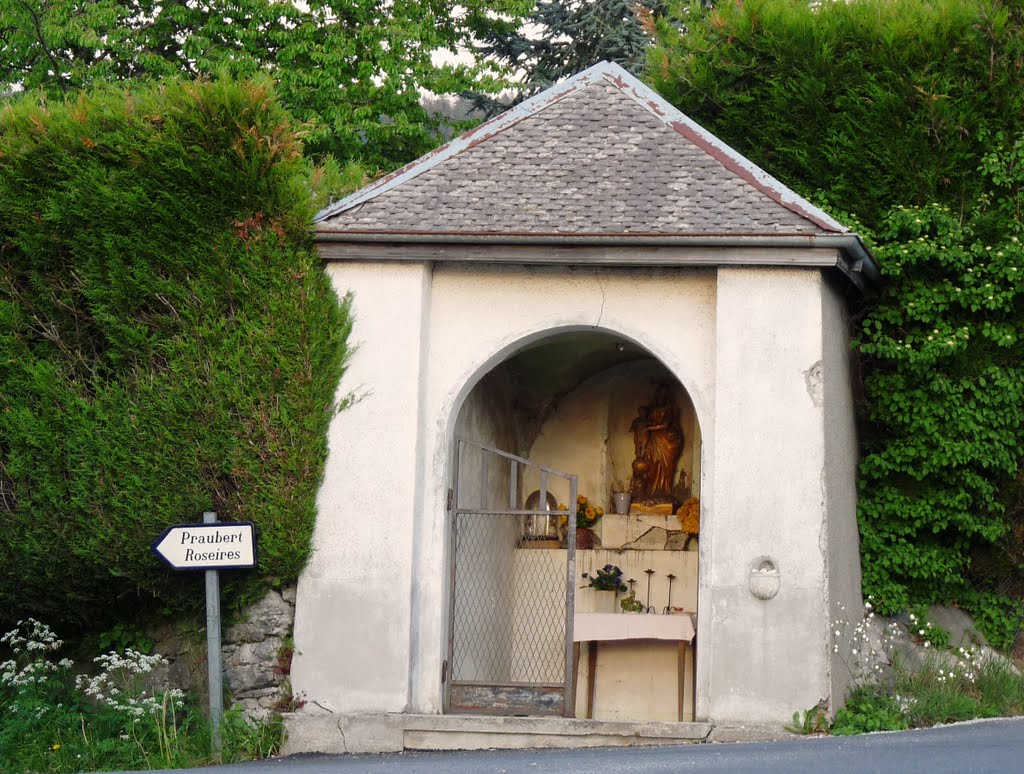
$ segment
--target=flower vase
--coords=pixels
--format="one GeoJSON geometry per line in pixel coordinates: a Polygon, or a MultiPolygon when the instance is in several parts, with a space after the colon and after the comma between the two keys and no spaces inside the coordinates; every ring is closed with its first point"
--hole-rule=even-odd
{"type": "Polygon", "coordinates": [[[585,528],[577,528],[576,533],[576,546],[577,550],[586,550],[594,548],[595,539],[595,535],[592,530],[585,528]]]}
{"type": "Polygon", "coordinates": [[[627,492],[614,492],[612,496],[615,514],[624,515],[629,514],[631,501],[631,493],[627,492]]]}
{"type": "Polygon", "coordinates": [[[610,590],[593,590],[593,611],[597,613],[613,613],[618,612],[618,605],[617,592],[610,590]]]}

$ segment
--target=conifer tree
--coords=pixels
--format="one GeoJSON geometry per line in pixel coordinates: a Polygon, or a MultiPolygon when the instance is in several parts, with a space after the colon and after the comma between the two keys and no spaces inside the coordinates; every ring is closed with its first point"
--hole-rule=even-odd
{"type": "Polygon", "coordinates": [[[522,71],[525,76],[513,99],[496,99],[486,94],[471,94],[476,107],[492,115],[545,89],[557,82],[603,60],[613,61],[638,76],[643,67],[654,30],[655,19],[666,11],[663,0],[542,0],[536,4],[525,25],[517,21],[490,23],[488,29],[477,29],[477,37],[482,41],[477,47],[478,55],[497,61],[514,71],[522,71]]]}

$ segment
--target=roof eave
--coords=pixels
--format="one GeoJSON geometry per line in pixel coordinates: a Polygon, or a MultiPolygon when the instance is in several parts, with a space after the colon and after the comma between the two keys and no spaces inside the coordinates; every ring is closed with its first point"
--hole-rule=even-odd
{"type": "MultiPolygon", "coordinates": [[[[497,248],[503,246],[536,247],[555,246],[561,249],[555,253],[540,253],[529,260],[515,259],[524,263],[579,265],[579,259],[574,259],[572,248],[602,247],[735,248],[834,250],[835,260],[824,261],[809,256],[804,265],[819,267],[834,266],[861,290],[865,291],[879,283],[880,273],[875,260],[860,237],[850,232],[839,234],[688,234],[684,235],[622,234],[490,234],[374,231],[332,231],[321,227],[316,231],[315,240],[323,245],[344,243],[355,245],[392,245],[397,249],[385,256],[378,252],[373,260],[402,260],[402,246],[425,245],[475,246],[497,248]]],[[[602,265],[634,266],[667,265],[668,261],[660,260],[654,264],[635,254],[624,252],[613,261],[603,261],[602,265]]],[[[471,260],[481,263],[510,262],[495,249],[489,258],[476,255],[471,260]]],[[[685,261],[685,265],[716,265],[714,257],[701,262],[685,261]]],[[[757,265],[773,265],[769,252],[757,265]]],[[[778,265],[793,265],[792,261],[780,261],[778,265]]]]}

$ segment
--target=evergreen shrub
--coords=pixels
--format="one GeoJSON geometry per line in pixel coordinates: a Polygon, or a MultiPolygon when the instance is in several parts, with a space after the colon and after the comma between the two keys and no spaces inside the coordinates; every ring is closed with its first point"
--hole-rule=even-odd
{"type": "Polygon", "coordinates": [[[1012,136],[1020,129],[1024,101],[1024,12],[1019,3],[996,0],[780,0],[749,0],[708,4],[676,0],[673,14],[658,20],[658,42],[645,73],[659,93],[729,144],[805,195],[820,191],[834,206],[855,214],[869,226],[877,226],[891,206],[945,203],[958,212],[967,212],[982,191],[974,170],[986,150],[986,137],[1002,131],[1012,136]]]}
{"type": "Polygon", "coordinates": [[[333,294],[311,242],[312,179],[295,125],[265,82],[218,81],[103,87],[59,101],[23,95],[0,109],[0,624],[33,614],[69,631],[86,626],[93,631],[142,607],[178,611],[202,606],[202,573],[173,573],[150,553],[150,543],[171,523],[200,521],[202,511],[213,510],[225,521],[252,520],[258,529],[258,570],[225,574],[227,592],[235,599],[254,594],[268,581],[295,581],[309,552],[315,504],[348,329],[347,307],[333,294]]]}

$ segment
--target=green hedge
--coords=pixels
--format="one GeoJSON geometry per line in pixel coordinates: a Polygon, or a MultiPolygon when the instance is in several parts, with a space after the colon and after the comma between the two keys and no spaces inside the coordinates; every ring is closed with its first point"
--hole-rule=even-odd
{"type": "Polygon", "coordinates": [[[150,543],[168,524],[200,520],[203,510],[216,510],[222,520],[253,520],[259,532],[259,571],[234,574],[228,592],[254,592],[267,581],[294,581],[308,554],[335,393],[344,358],[349,315],[328,284],[310,239],[311,177],[295,127],[265,82],[172,82],[124,89],[103,88],[60,102],[25,96],[0,107],[0,624],[31,614],[67,631],[73,627],[100,628],[120,614],[146,607],[177,611],[201,605],[201,573],[172,573],[149,552],[150,543]]]}
{"type": "Polygon", "coordinates": [[[658,22],[658,44],[645,71],[656,89],[678,107],[767,170],[806,195],[821,192],[829,202],[875,227],[893,205],[948,204],[958,212],[966,212],[983,191],[974,171],[986,149],[985,135],[1019,130],[1024,109],[1024,33],[1021,4],[999,0],[828,0],[813,4],[803,0],[746,0],[717,3],[708,11],[699,3],[676,2],[674,16],[658,22]]]}

